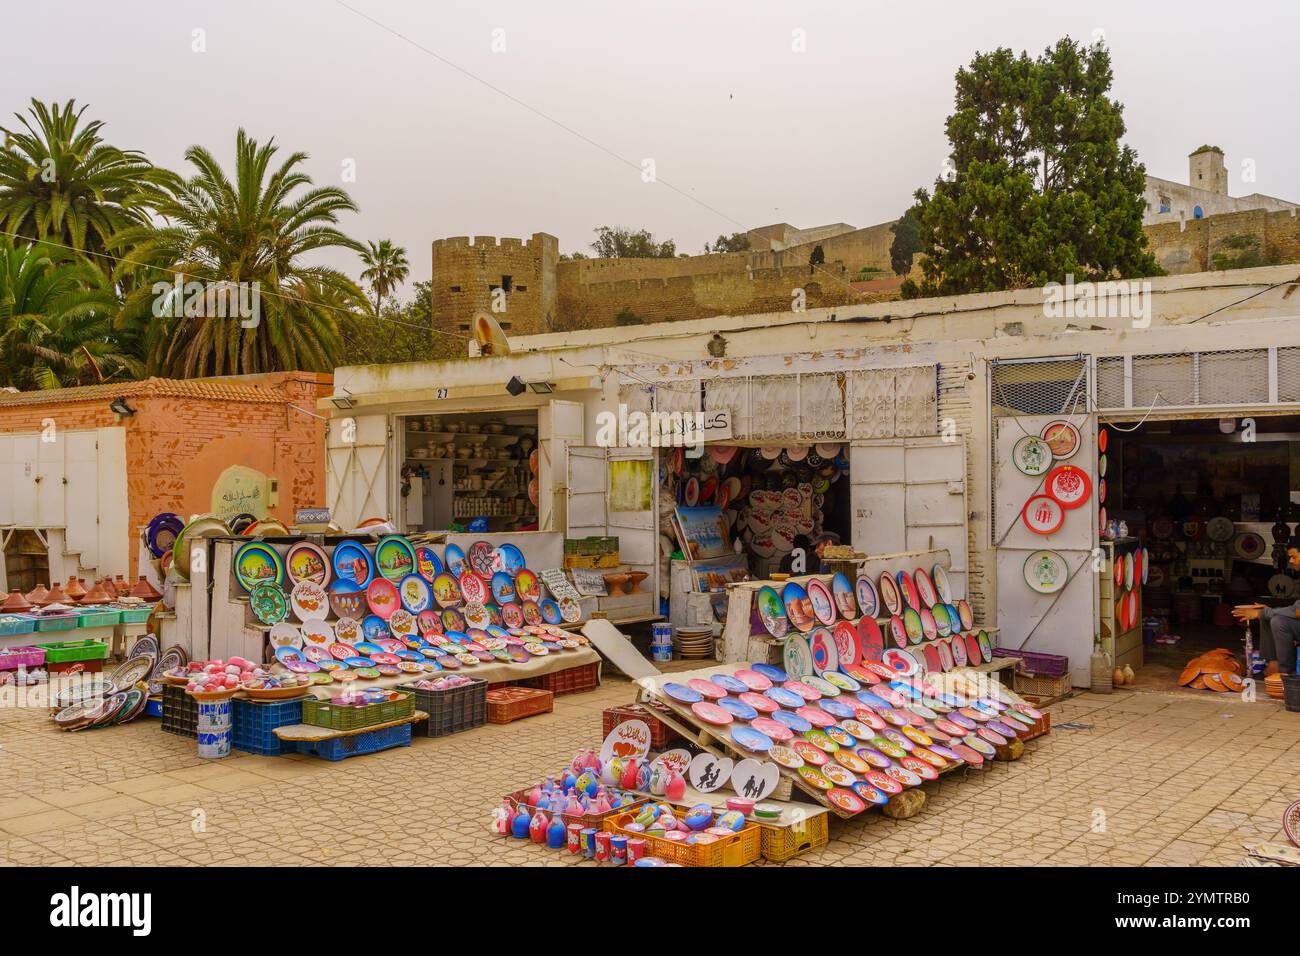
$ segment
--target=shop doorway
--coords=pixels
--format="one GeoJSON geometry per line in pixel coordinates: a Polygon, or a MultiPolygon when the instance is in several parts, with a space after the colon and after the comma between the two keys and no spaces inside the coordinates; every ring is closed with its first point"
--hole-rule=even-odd
{"type": "MultiPolygon", "coordinates": [[[[1104,504],[1103,536],[1137,539],[1141,604],[1141,665],[1137,685],[1157,689],[1178,689],[1180,674],[1191,659],[1216,648],[1226,648],[1242,660],[1244,629],[1231,617],[1232,606],[1243,604],[1287,605],[1300,598],[1300,583],[1287,568],[1286,545],[1295,538],[1300,512],[1300,416],[1254,413],[1245,417],[1208,417],[1140,421],[1104,420],[1098,440],[1106,446],[1098,464],[1104,504]]],[[[1251,637],[1258,649],[1258,629],[1254,624],[1251,637]]]]}

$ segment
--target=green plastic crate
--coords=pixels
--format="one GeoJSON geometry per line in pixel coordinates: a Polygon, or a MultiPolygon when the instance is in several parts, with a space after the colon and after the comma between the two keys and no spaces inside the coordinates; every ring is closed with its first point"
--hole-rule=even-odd
{"type": "Polygon", "coordinates": [[[84,628],[106,626],[114,626],[122,622],[122,614],[121,609],[88,610],[80,614],[79,626],[84,628]]]}
{"type": "Polygon", "coordinates": [[[106,642],[94,640],[84,640],[54,643],[38,644],[38,646],[46,651],[46,664],[106,659],[108,655],[108,646],[106,642]]]}
{"type": "Polygon", "coordinates": [[[361,706],[336,705],[324,700],[308,697],[303,700],[302,723],[337,730],[353,730],[385,723],[412,716],[415,709],[415,698],[411,692],[397,691],[402,695],[399,699],[361,706]]]}
{"type": "Polygon", "coordinates": [[[127,624],[134,623],[145,623],[154,610],[154,605],[147,605],[140,608],[124,608],[120,610],[121,618],[121,623],[127,624]]]}
{"type": "Polygon", "coordinates": [[[35,631],[42,632],[73,630],[79,626],[80,615],[73,613],[64,615],[41,617],[35,617],[35,631]]]}

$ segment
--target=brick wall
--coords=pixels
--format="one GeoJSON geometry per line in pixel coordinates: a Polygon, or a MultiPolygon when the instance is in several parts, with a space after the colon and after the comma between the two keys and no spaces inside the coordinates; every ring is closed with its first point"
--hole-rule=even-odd
{"type": "Polygon", "coordinates": [[[521,335],[553,331],[556,306],[556,265],[558,261],[558,238],[539,232],[528,240],[486,236],[446,238],[432,243],[432,315],[435,329],[463,333],[474,314],[481,311],[493,314],[510,335],[521,335]],[[506,311],[500,314],[492,310],[492,288],[502,285],[504,276],[510,276],[511,290],[505,296],[506,311]]]}
{"type": "Polygon", "coordinates": [[[1253,236],[1260,252],[1278,262],[1300,262],[1300,216],[1288,211],[1249,210],[1244,212],[1226,213],[1186,222],[1182,229],[1179,223],[1161,223],[1144,227],[1151,248],[1163,268],[1170,274],[1183,274],[1215,270],[1214,259],[1218,252],[1237,253],[1227,243],[1236,236],[1253,236]]]}

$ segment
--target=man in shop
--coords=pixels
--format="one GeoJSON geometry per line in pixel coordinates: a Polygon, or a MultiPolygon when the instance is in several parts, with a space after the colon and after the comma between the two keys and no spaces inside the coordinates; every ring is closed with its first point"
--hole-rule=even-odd
{"type": "Polygon", "coordinates": [[[827,545],[837,543],[837,536],[828,533],[824,533],[813,537],[800,534],[794,538],[792,550],[781,561],[779,571],[788,574],[816,574],[822,571],[822,557],[827,545]],[[793,571],[793,563],[796,556],[801,553],[804,557],[804,570],[797,572],[793,571]]]}
{"type": "MultiPolygon", "coordinates": [[[[1300,599],[1287,607],[1273,608],[1258,604],[1238,606],[1232,612],[1242,622],[1258,619],[1260,623],[1260,654],[1267,663],[1265,677],[1274,673],[1296,674],[1297,644],[1300,640],[1300,599]]],[[[1293,572],[1300,572],[1300,547],[1290,546],[1287,551],[1289,568],[1293,572]]]]}

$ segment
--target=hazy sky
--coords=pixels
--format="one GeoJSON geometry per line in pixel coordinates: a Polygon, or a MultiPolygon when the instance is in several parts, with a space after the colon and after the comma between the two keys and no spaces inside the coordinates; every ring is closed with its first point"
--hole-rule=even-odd
{"type": "MultiPolygon", "coordinates": [[[[408,249],[414,280],[429,277],[431,239],[455,235],[527,236],[542,230],[559,236],[562,251],[585,249],[596,225],[643,226],[692,254],[717,235],[782,220],[801,227],[839,221],[863,226],[898,217],[916,187],[932,183],[947,153],[942,124],[951,108],[953,72],[977,51],[1003,45],[1037,52],[1064,34],[1087,40],[1103,29],[1114,60],[1114,93],[1126,106],[1127,137],[1151,174],[1186,182],[1188,152],[1207,141],[1225,149],[1234,196],[1254,191],[1300,199],[1300,133],[1292,119],[1300,72],[1293,52],[1300,7],[1291,0],[1224,2],[850,2],[786,3],[751,0],[529,2],[414,0],[45,0],[6,6],[0,49],[0,113],[4,123],[32,97],[87,102],[116,145],[144,150],[154,162],[180,169],[185,147],[199,142],[228,160],[237,127],[310,155],[308,170],[318,183],[344,184],[361,209],[341,226],[359,239],[391,238],[408,249]],[[661,183],[643,183],[640,163],[652,157],[661,183]],[[1246,157],[1255,160],[1257,182],[1243,183],[1238,170],[1246,157]],[[807,52],[793,52],[794,30],[803,30],[807,52]],[[341,182],[347,160],[355,160],[356,182],[341,182]],[[193,52],[194,31],[202,30],[207,52],[193,52]]],[[[356,275],[351,254],[330,260],[356,275]]]]}

